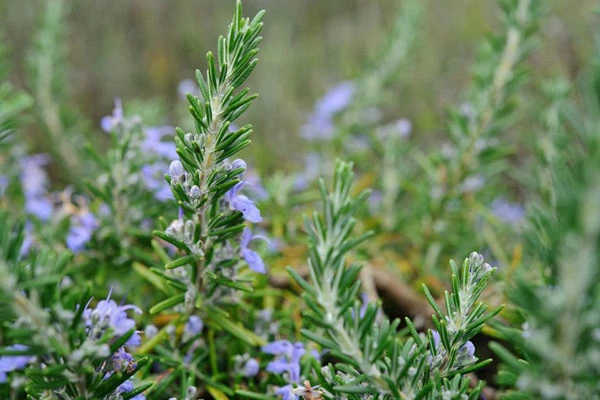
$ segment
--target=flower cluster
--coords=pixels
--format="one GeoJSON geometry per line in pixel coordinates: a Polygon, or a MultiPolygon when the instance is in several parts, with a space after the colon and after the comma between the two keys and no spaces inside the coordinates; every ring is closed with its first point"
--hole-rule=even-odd
{"type": "MultiPolygon", "coordinates": [[[[94,310],[86,307],[83,313],[86,327],[89,329],[89,337],[93,339],[100,339],[109,329],[117,338],[127,333],[135,327],[135,321],[127,316],[127,310],[132,310],[136,313],[141,314],[142,312],[137,306],[129,305],[119,306],[114,300],[110,299],[111,294],[110,292],[106,299],[99,301],[94,310]]],[[[127,346],[138,346],[141,342],[141,338],[138,332],[134,331],[126,343],[127,346]]]]}
{"type": "MultiPolygon", "coordinates": [[[[117,340],[121,337],[128,334],[130,335],[124,345],[119,347],[109,358],[110,363],[105,364],[100,372],[104,374],[104,380],[108,379],[115,373],[123,373],[132,374],[135,370],[137,366],[133,356],[124,347],[135,347],[141,345],[141,337],[138,331],[133,330],[137,323],[127,315],[127,311],[133,311],[141,315],[142,311],[134,305],[118,305],[114,300],[110,299],[112,293],[109,293],[106,299],[99,301],[93,309],[86,306],[83,312],[83,317],[88,334],[88,337],[92,343],[104,339],[107,334],[111,336],[111,341],[117,340]]],[[[130,378],[118,386],[116,393],[124,393],[131,392],[134,386],[130,378]]],[[[137,400],[141,400],[145,399],[145,395],[139,394],[132,398],[137,400]]]]}
{"type": "Polygon", "coordinates": [[[262,347],[262,351],[267,354],[278,356],[266,366],[267,371],[277,374],[285,374],[285,379],[290,383],[276,390],[277,394],[282,396],[283,400],[298,400],[298,395],[293,391],[300,382],[300,360],[306,351],[303,343],[300,342],[292,343],[286,340],[278,340],[262,347]]]}

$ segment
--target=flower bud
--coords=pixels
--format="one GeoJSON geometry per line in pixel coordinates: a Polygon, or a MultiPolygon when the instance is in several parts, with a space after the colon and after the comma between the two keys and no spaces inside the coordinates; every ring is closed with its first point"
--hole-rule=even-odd
{"type": "Polygon", "coordinates": [[[169,174],[171,177],[173,183],[179,183],[184,175],[185,171],[181,161],[177,160],[175,160],[170,163],[169,168],[169,174]]]}

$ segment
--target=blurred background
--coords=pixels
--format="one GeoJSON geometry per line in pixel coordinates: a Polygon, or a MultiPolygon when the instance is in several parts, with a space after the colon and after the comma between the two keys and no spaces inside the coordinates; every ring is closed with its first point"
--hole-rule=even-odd
{"type": "MultiPolygon", "coordinates": [[[[195,68],[204,69],[206,51],[213,50],[216,39],[230,20],[235,0],[73,0],[69,3],[67,48],[69,65],[67,80],[74,104],[92,121],[99,137],[105,138],[99,128],[100,117],[111,113],[115,97],[121,97],[125,104],[139,98],[149,100],[159,111],[152,122],[180,125],[181,110],[186,108],[176,92],[179,82],[193,77],[195,68]]],[[[255,145],[249,151],[256,155],[252,163],[265,172],[278,168],[291,169],[302,161],[300,149],[305,145],[298,133],[315,101],[339,82],[358,77],[384,47],[402,5],[401,0],[245,0],[247,16],[264,7],[267,11],[259,66],[249,81],[251,90],[261,95],[244,119],[256,125],[255,145]]],[[[430,0],[426,6],[415,50],[394,91],[396,115],[413,121],[414,134],[425,140],[444,132],[444,108],[461,103],[461,91],[469,78],[471,62],[481,38],[498,24],[496,2],[491,0],[430,0]]],[[[549,0],[544,3],[549,13],[542,25],[543,39],[529,62],[534,70],[534,82],[559,74],[576,78],[592,44],[593,7],[598,3],[592,0],[549,0]]],[[[7,40],[13,64],[12,80],[19,86],[27,88],[26,56],[40,17],[42,0],[0,0],[0,28],[7,40]]],[[[30,129],[27,133],[36,150],[43,151],[42,133],[30,129]]]]}

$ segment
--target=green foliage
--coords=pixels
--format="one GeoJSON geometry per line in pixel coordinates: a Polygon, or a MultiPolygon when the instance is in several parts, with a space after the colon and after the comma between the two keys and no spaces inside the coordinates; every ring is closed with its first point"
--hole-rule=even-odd
{"type": "MultiPolygon", "coordinates": [[[[597,310],[600,306],[600,276],[599,272],[600,218],[597,202],[600,191],[600,143],[598,134],[600,97],[593,86],[583,88],[583,96],[586,100],[585,113],[580,115],[564,98],[567,92],[563,81],[548,85],[550,104],[546,116],[547,137],[541,139],[540,163],[544,168],[546,181],[540,188],[540,200],[532,217],[532,228],[528,235],[528,239],[536,256],[542,266],[541,279],[534,280],[523,275],[509,291],[508,296],[521,312],[526,321],[521,329],[502,327],[503,339],[515,350],[511,352],[504,345],[497,343],[492,346],[506,366],[499,375],[499,383],[515,390],[509,390],[503,398],[510,399],[596,399],[600,390],[597,378],[600,374],[598,325],[600,321],[597,310]]],[[[595,66],[590,72],[592,82],[600,76],[600,70],[595,66]]]]}
{"type": "Polygon", "coordinates": [[[84,136],[89,124],[78,111],[71,101],[69,92],[70,82],[67,78],[69,74],[67,60],[68,53],[66,45],[66,37],[68,33],[67,15],[69,7],[64,0],[44,2],[38,28],[35,35],[34,44],[28,55],[28,62],[30,78],[31,92],[35,102],[35,113],[52,149],[53,154],[62,158],[61,166],[65,175],[72,181],[77,181],[88,172],[94,171],[83,157],[85,144],[88,139],[84,136]]]}
{"type": "Polygon", "coordinates": [[[477,364],[473,344],[469,341],[498,310],[486,315],[486,305],[477,302],[493,270],[477,252],[465,260],[460,269],[453,265],[452,294],[445,293],[446,313],[441,312],[428,290],[427,295],[436,312],[433,323],[438,331],[429,331],[427,340],[417,332],[410,319],[405,320],[412,337],[405,338],[396,331],[401,321],[377,318],[382,312],[379,305],[369,304],[361,308],[358,298],[361,282],[358,278],[361,267],[356,263],[346,267],[346,254],[372,234],[367,233],[357,238],[351,236],[356,221],[353,216],[368,194],[364,191],[355,198],[350,197],[352,179],[351,164],[338,161],[334,175],[332,192],[327,192],[323,179],[319,181],[323,207],[321,214],[315,213],[311,219],[306,218],[306,227],[309,233],[309,265],[311,284],[291,268],[287,270],[303,290],[307,309],[304,314],[306,322],[318,328],[301,330],[306,338],[317,343],[337,361],[321,371],[314,371],[327,398],[360,399],[362,395],[394,399],[417,398],[430,399],[467,397],[476,399],[482,387],[482,383],[471,391],[468,377],[460,374],[477,369],[487,362],[477,364]]]}
{"type": "Polygon", "coordinates": [[[16,89],[8,80],[9,68],[9,64],[7,59],[8,55],[8,50],[5,46],[2,36],[0,36],[0,126],[0,146],[2,146],[17,126],[17,117],[31,106],[32,100],[27,94],[16,89]]]}

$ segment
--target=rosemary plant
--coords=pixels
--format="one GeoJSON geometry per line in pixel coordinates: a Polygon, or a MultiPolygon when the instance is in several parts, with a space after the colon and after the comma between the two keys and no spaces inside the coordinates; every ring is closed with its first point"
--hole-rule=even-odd
{"type": "MultiPolygon", "coordinates": [[[[287,269],[303,290],[307,309],[304,314],[305,322],[319,329],[302,329],[303,336],[319,344],[335,361],[321,368],[314,367],[316,383],[321,386],[325,398],[346,398],[351,399],[374,398],[405,399],[478,398],[483,382],[473,389],[469,387],[470,378],[464,375],[490,361],[477,363],[474,345],[469,341],[500,308],[486,314],[487,306],[477,301],[493,271],[480,254],[472,253],[459,268],[453,264],[452,294],[445,293],[445,313],[440,309],[426,289],[426,293],[435,311],[433,319],[436,330],[428,332],[426,337],[416,331],[412,322],[407,317],[406,322],[411,335],[406,338],[397,332],[400,320],[377,322],[375,317],[381,312],[380,306],[372,303],[362,307],[357,298],[362,285],[358,279],[360,267],[356,262],[346,267],[346,254],[371,235],[366,233],[356,239],[351,236],[356,221],[353,216],[367,195],[364,191],[355,198],[350,196],[352,180],[351,164],[337,162],[332,191],[328,193],[323,180],[319,181],[323,205],[322,214],[316,214],[305,222],[309,235],[309,257],[310,283],[292,269],[287,269]]],[[[291,395],[304,394],[306,387],[292,385],[289,389],[291,395]]]]}
{"type": "Polygon", "coordinates": [[[600,305],[600,282],[599,265],[600,221],[597,201],[600,188],[600,142],[598,136],[598,128],[600,121],[600,93],[597,85],[600,80],[600,52],[596,48],[595,63],[586,77],[594,84],[583,87],[582,96],[585,100],[585,113],[580,113],[565,97],[568,88],[563,82],[550,84],[550,104],[545,120],[548,133],[540,142],[540,160],[548,179],[540,188],[539,199],[531,218],[532,226],[527,239],[536,251],[532,261],[543,266],[536,279],[531,278],[531,272],[523,273],[509,292],[509,297],[525,318],[520,330],[504,326],[499,327],[506,343],[494,343],[492,347],[505,364],[498,377],[499,383],[507,389],[502,399],[599,399],[600,343],[598,309],[600,305]]]}
{"type": "Polygon", "coordinates": [[[196,82],[181,85],[191,118],[179,128],[168,126],[169,103],[154,99],[116,99],[113,112],[98,121],[106,147],[82,143],[90,125],[74,105],[68,77],[67,37],[68,1],[54,0],[39,8],[40,24],[26,53],[29,74],[9,73],[7,47],[0,42],[0,286],[0,398],[53,400],[342,399],[356,400],[599,399],[600,351],[599,195],[600,191],[600,56],[580,79],[584,89],[578,93],[565,78],[544,86],[545,99],[531,95],[531,107],[518,107],[526,77],[524,62],[534,44],[543,4],[538,0],[499,0],[504,33],[487,40],[478,56],[464,104],[449,111],[448,136],[415,138],[410,120],[420,132],[428,129],[428,118],[398,114],[395,89],[406,86],[405,73],[417,42],[420,16],[429,11],[416,0],[407,0],[384,49],[356,80],[341,82],[318,101],[301,133],[320,154],[307,154],[307,168],[293,180],[289,170],[274,171],[263,188],[253,168],[239,155],[251,142],[253,127],[240,121],[256,97],[245,85],[257,64],[263,12],[246,19],[238,0],[227,33],[218,39],[216,52],[206,54],[206,72],[196,72],[196,82]],[[513,138],[531,118],[520,118],[532,109],[543,118],[528,147],[513,138]],[[501,289],[506,288],[508,305],[500,320],[485,328],[501,310],[501,289]],[[462,263],[450,262],[450,279],[444,279],[445,259],[469,253],[462,263]],[[483,329],[500,361],[488,360],[483,329]],[[340,154],[355,161],[332,163],[340,154]],[[320,197],[320,211],[307,208],[320,197]],[[529,167],[517,174],[512,162],[529,167]],[[413,293],[414,286],[423,287],[424,297],[413,293]],[[310,186],[321,174],[316,191],[310,186]],[[31,93],[17,87],[22,81],[31,93]]]}
{"type": "Polygon", "coordinates": [[[35,33],[34,44],[28,55],[28,64],[32,94],[36,104],[35,112],[44,133],[50,140],[53,155],[63,157],[61,165],[65,173],[72,181],[76,181],[87,173],[93,171],[89,162],[83,157],[86,140],[84,135],[89,123],[79,115],[77,108],[70,104],[67,56],[68,54],[65,44],[65,39],[68,33],[67,15],[69,8],[65,1],[58,0],[44,3],[38,28],[35,33]]]}
{"type": "Polygon", "coordinates": [[[0,216],[0,237],[2,245],[0,251],[0,304],[2,309],[0,334],[14,344],[0,349],[0,394],[3,398],[10,399],[26,397],[40,399],[122,399],[124,393],[128,393],[128,398],[133,398],[147,388],[148,384],[135,389],[130,379],[148,360],[134,358],[127,350],[140,344],[140,335],[134,331],[135,322],[127,317],[126,311],[130,309],[138,310],[136,306],[119,306],[109,298],[98,303],[95,308],[90,307],[89,288],[76,288],[65,273],[70,260],[69,253],[56,254],[47,249],[27,258],[21,256],[24,238],[23,224],[13,224],[5,211],[0,216]],[[7,373],[20,372],[19,378],[13,377],[10,386],[1,384],[7,382],[7,373]],[[20,371],[26,368],[25,374],[20,371]]]}

